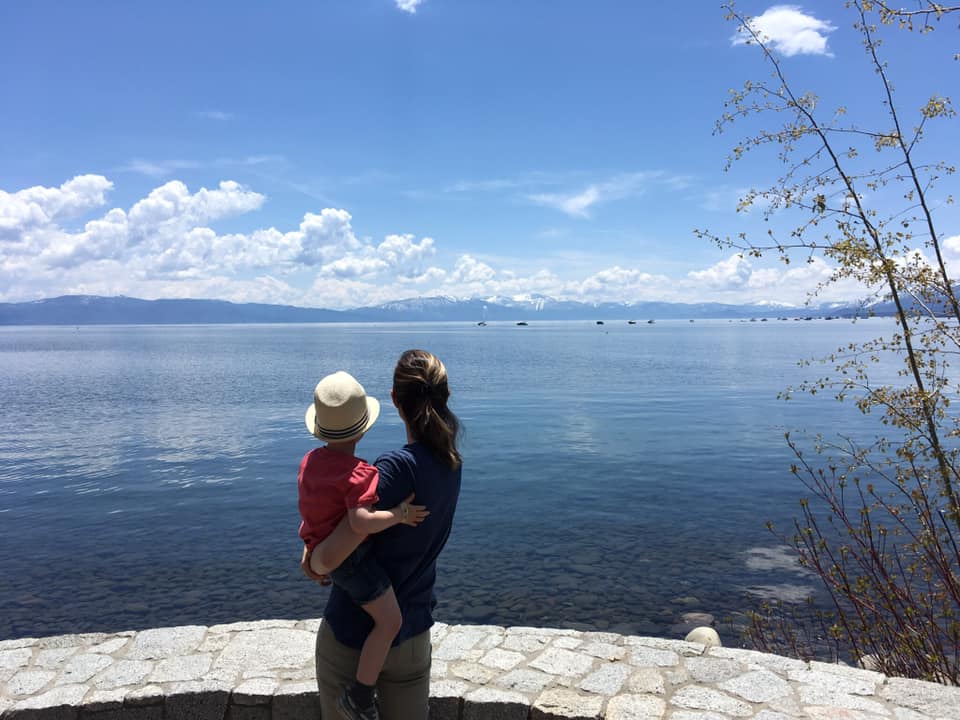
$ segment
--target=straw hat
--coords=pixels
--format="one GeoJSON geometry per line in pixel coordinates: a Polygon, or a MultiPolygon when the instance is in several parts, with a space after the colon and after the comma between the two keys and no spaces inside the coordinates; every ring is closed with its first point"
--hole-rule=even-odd
{"type": "Polygon", "coordinates": [[[308,430],[317,438],[329,442],[347,442],[358,438],[374,424],[380,412],[380,404],[375,398],[367,397],[361,384],[349,374],[341,370],[323,378],[317,385],[314,392],[314,402],[306,409],[305,422],[308,430]]]}

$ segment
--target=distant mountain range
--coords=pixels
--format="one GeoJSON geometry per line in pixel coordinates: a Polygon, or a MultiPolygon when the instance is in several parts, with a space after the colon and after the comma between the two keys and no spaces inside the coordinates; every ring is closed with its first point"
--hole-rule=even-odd
{"type": "MultiPolygon", "coordinates": [[[[833,305],[793,307],[770,304],[738,305],[712,303],[690,304],[655,302],[625,303],[582,303],[535,295],[517,299],[498,297],[483,299],[458,299],[444,296],[415,298],[350,310],[335,310],[252,303],[240,304],[216,300],[173,299],[145,300],[121,296],[111,297],[70,295],[22,303],[0,303],[0,325],[173,324],[361,322],[424,321],[448,321],[625,320],[696,319],[830,316],[847,317],[864,313],[859,307],[833,305]]],[[[876,314],[890,314],[884,306],[874,306],[876,314]]]]}

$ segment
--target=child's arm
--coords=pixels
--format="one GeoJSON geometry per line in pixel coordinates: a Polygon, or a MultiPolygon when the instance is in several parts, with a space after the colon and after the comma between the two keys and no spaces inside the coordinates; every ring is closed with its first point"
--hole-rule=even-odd
{"type": "Polygon", "coordinates": [[[415,497],[412,493],[402,502],[389,510],[371,510],[372,506],[364,506],[348,509],[347,516],[352,530],[356,533],[365,535],[376,533],[398,524],[405,524],[411,526],[416,526],[430,514],[423,505],[414,505],[409,502],[415,497]]]}

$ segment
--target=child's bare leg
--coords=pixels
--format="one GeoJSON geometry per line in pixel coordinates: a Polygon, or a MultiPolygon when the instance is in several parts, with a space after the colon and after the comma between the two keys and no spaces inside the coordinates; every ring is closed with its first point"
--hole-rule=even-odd
{"type": "Polygon", "coordinates": [[[366,536],[355,533],[352,529],[346,515],[329,536],[320,542],[314,549],[310,558],[310,569],[318,575],[325,575],[338,567],[359,545],[366,536]]]}
{"type": "Polygon", "coordinates": [[[370,686],[376,685],[377,680],[393,641],[401,627],[402,615],[392,586],[382,595],[371,602],[363,605],[363,610],[369,614],[374,622],[374,626],[368,635],[362,647],[358,665],[356,678],[359,683],[370,686]]]}

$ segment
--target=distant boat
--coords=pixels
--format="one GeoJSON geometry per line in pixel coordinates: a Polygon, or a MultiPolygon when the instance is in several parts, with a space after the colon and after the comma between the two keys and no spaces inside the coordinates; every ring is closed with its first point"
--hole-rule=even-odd
{"type": "Polygon", "coordinates": [[[603,321],[599,320],[595,322],[597,323],[595,324],[599,325],[603,325],[604,323],[603,321]]]}
{"type": "Polygon", "coordinates": [[[479,326],[484,327],[488,324],[484,321],[481,321],[476,324],[479,326]]]}
{"type": "Polygon", "coordinates": [[[528,323],[524,321],[521,321],[516,323],[517,326],[527,326],[528,324],[528,323]]]}
{"type": "Polygon", "coordinates": [[[654,324],[655,322],[655,320],[651,319],[647,321],[647,324],[654,324]]]}
{"type": "Polygon", "coordinates": [[[637,324],[635,320],[630,320],[629,319],[628,324],[633,325],[637,324]]]}
{"type": "Polygon", "coordinates": [[[692,323],[696,321],[694,319],[690,319],[689,322],[692,323]]]}

